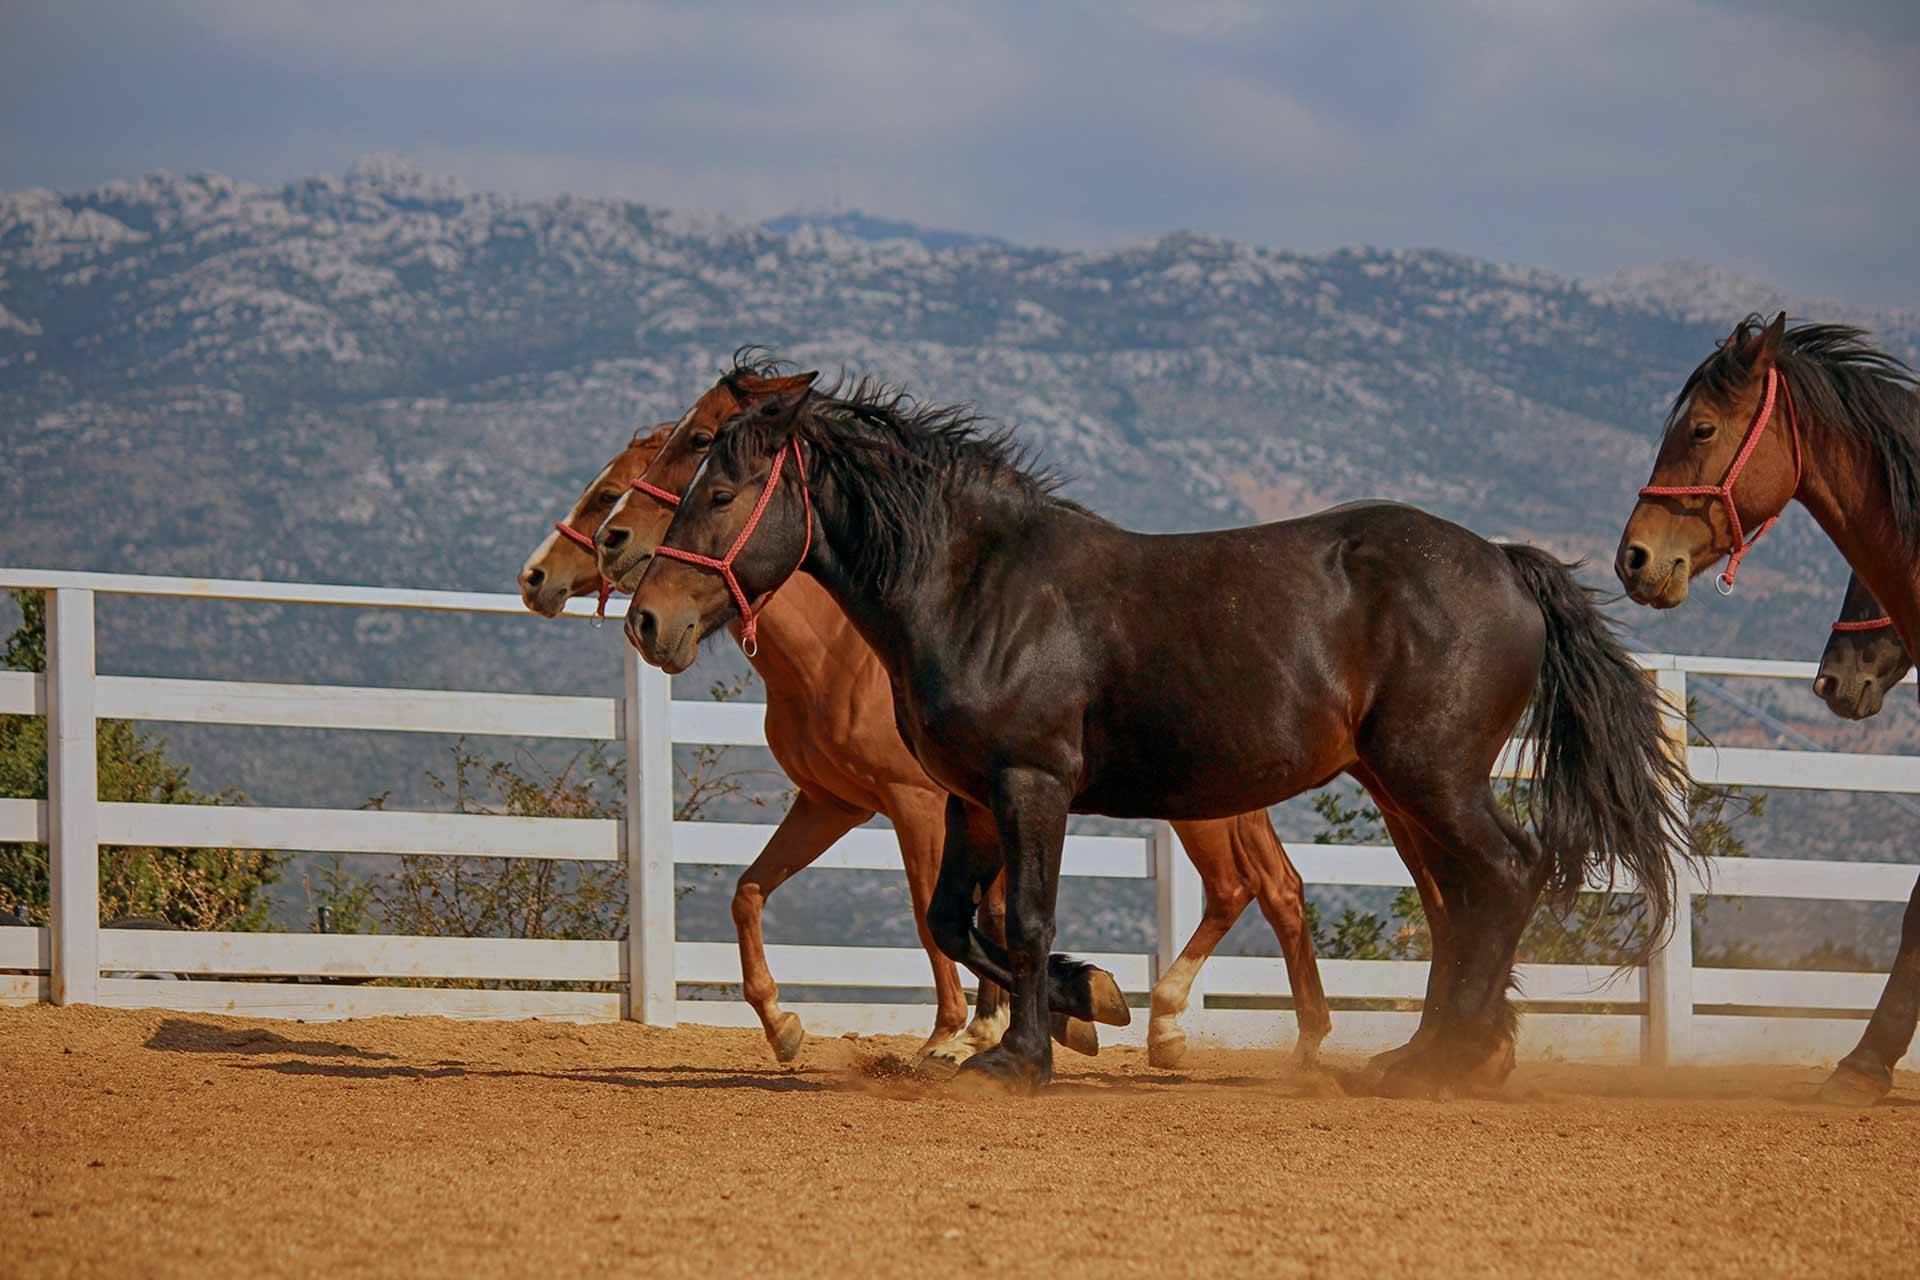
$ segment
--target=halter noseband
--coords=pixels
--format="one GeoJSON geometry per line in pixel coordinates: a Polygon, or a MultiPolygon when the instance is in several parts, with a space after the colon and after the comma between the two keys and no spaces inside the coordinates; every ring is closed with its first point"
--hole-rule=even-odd
{"type": "MultiPolygon", "coordinates": [[[[797,437],[790,437],[775,454],[770,471],[755,506],[724,557],[716,558],[663,545],[656,548],[655,555],[713,570],[721,575],[743,620],[740,645],[748,658],[756,657],[758,651],[756,636],[758,619],[732,567],[762,518],[780,481],[789,445],[795,462],[805,514],[806,539],[796,569],[805,562],[811,547],[811,501],[803,457],[797,437]]],[[[677,506],[679,498],[667,499],[677,506]]]]}
{"type": "MultiPolygon", "coordinates": [[[[576,530],[564,521],[557,521],[554,526],[557,532],[593,557],[598,561],[598,549],[594,540],[576,530]]],[[[678,507],[680,497],[641,478],[636,478],[630,482],[631,488],[646,493],[670,507],[678,507]]],[[[595,619],[596,626],[604,619],[605,605],[616,587],[613,581],[603,576],[599,580],[595,619]]]]}
{"type": "Polygon", "coordinates": [[[1853,621],[1835,621],[1831,629],[1836,632],[1857,632],[1873,630],[1895,626],[1894,621],[1890,615],[1873,619],[1853,621]]]}
{"type": "MultiPolygon", "coordinates": [[[[593,540],[573,528],[564,521],[557,521],[554,526],[557,532],[596,559],[597,564],[597,549],[593,540]]],[[[597,604],[595,614],[595,626],[604,620],[605,605],[614,588],[614,582],[603,576],[599,579],[597,604]]]]}
{"type": "Polygon", "coordinates": [[[1728,555],[1727,568],[1715,578],[1716,587],[1723,596],[1731,594],[1737,569],[1742,558],[1779,518],[1780,512],[1768,518],[1749,538],[1745,537],[1733,492],[1735,483],[1751,457],[1772,416],[1777,394],[1784,398],[1788,433],[1792,441],[1795,467],[1794,491],[1798,489],[1802,474],[1801,444],[1791,392],[1778,370],[1769,366],[1764,396],[1739,450],[1721,482],[1717,485],[1645,486],[1640,489],[1639,496],[1681,497],[1706,496],[1717,498],[1724,504],[1729,517],[1734,546],[1728,555]]]}

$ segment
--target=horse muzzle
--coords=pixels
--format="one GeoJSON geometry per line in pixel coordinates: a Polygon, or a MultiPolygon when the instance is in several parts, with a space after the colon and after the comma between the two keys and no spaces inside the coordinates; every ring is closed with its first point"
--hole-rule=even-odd
{"type": "Polygon", "coordinates": [[[1661,609],[1677,607],[1687,598],[1691,575],[1689,558],[1684,555],[1663,556],[1642,542],[1622,543],[1615,562],[1616,575],[1631,599],[1639,604],[1661,609]]]}

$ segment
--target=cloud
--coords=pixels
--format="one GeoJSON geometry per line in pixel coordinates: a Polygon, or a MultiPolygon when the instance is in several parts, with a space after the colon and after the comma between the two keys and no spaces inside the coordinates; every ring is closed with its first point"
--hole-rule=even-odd
{"type": "Polygon", "coordinates": [[[841,4],[804,17],[762,0],[725,5],[421,0],[407,4],[184,0],[127,6],[75,0],[0,10],[0,186],[83,187],[150,168],[217,169],[263,182],[339,168],[362,150],[404,151],[480,185],[542,195],[568,189],[761,217],[832,194],[881,212],[1035,241],[1094,245],[1184,227],[1309,250],[1354,242],[1446,248],[1588,274],[1684,256],[1760,272],[1798,290],[1909,304],[1920,289],[1920,11],[1903,2],[1810,10],[1785,0],[1599,5],[1522,0],[1442,0],[1338,7],[1239,2],[841,4]]]}

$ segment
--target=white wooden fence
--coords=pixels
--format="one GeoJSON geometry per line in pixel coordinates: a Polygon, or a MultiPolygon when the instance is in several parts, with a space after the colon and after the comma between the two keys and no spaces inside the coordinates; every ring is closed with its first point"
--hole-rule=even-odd
{"type": "MultiPolygon", "coordinates": [[[[671,701],[667,678],[626,654],[624,695],[618,699],[121,677],[96,672],[94,601],[101,594],[526,616],[515,596],[0,569],[0,585],[49,593],[47,674],[0,673],[0,712],[48,717],[50,800],[0,800],[0,841],[50,845],[52,906],[48,928],[0,928],[0,1002],[86,1003],[314,1019],[394,1014],[754,1024],[742,1002],[680,999],[680,985],[739,982],[734,945],[676,939],[674,864],[748,864],[772,831],[769,826],[672,820],[672,743],[765,745],[758,706],[671,701]],[[631,894],[629,937],[623,942],[100,930],[98,920],[98,848],[104,844],[626,860],[631,894]],[[96,797],[96,718],[623,741],[627,760],[626,812],[620,821],[348,810],[101,803],[96,797]],[[619,984],[623,993],[318,984],[258,980],[309,976],[427,980],[476,979],[619,984]],[[135,972],[205,975],[182,981],[113,975],[135,972]]],[[[1670,945],[1642,969],[1525,965],[1523,1053],[1605,1060],[1825,1062],[1847,1051],[1879,994],[1884,975],[1694,968],[1688,913],[1670,945]]],[[[1070,837],[1064,873],[1156,881],[1157,953],[1095,955],[1129,992],[1144,992],[1200,919],[1201,886],[1163,823],[1148,837],[1070,837]]],[[[1689,760],[1698,780],[1763,787],[1920,793],[1920,760],[1861,754],[1694,747],[1689,760]]],[[[1712,868],[1712,892],[1739,896],[1905,902],[1918,873],[1913,865],[1742,858],[1712,868]]],[[[1288,992],[1279,959],[1217,956],[1204,968],[1185,1022],[1194,1037],[1244,1045],[1290,1042],[1291,1016],[1237,1004],[1288,992]]],[[[1338,1007],[1347,1000],[1416,1002],[1424,992],[1424,963],[1323,960],[1327,993],[1336,1003],[1333,1049],[1368,1051],[1403,1041],[1416,1015],[1338,1007]]],[[[926,988],[925,957],[915,948],[774,945],[767,949],[776,978],[791,987],[926,988]]],[[[1296,843],[1289,850],[1308,883],[1375,886],[1411,884],[1392,849],[1296,843]]],[[[925,1004],[790,1004],[816,1033],[924,1033],[932,1018],[925,1004]]],[[[1649,654],[1642,659],[1675,706],[1684,706],[1688,673],[1809,680],[1812,664],[1649,654]]],[[[861,828],[844,838],[817,867],[898,869],[892,832],[861,828]]],[[[1142,1042],[1145,1010],[1111,1040],[1142,1042]]]]}

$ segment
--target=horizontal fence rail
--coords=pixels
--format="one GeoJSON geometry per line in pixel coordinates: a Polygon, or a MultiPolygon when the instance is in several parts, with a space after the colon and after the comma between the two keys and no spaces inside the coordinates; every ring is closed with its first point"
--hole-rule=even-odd
{"type": "MultiPolygon", "coordinates": [[[[399,1014],[757,1025],[751,1010],[726,992],[742,978],[735,944],[676,939],[674,866],[749,864],[774,831],[762,823],[673,820],[671,745],[767,746],[760,705],[671,700],[666,678],[627,655],[624,696],[606,698],[101,675],[93,667],[94,600],[99,594],[523,617],[515,595],[0,569],[0,584],[50,592],[48,673],[0,672],[0,713],[49,718],[50,799],[0,799],[0,842],[48,844],[55,892],[48,927],[0,927],[0,1003],[45,1000],[315,1019],[399,1014]],[[98,928],[97,859],[102,844],[625,862],[630,896],[626,938],[594,941],[186,932],[98,928]],[[494,814],[100,802],[93,777],[94,725],[98,719],[621,742],[628,758],[625,812],[620,819],[544,819],[494,814]],[[475,989],[475,982],[530,989],[475,989]]],[[[1671,943],[1642,967],[1520,966],[1527,1051],[1607,1060],[1826,1062],[1850,1047],[1884,975],[1694,968],[1686,912],[1671,943]]],[[[918,947],[770,945],[766,955],[782,983],[848,997],[787,1003],[817,1033],[926,1033],[930,971],[918,947]]],[[[1064,874],[1153,881],[1158,941],[1153,951],[1091,956],[1140,1001],[1200,919],[1201,885],[1167,825],[1143,836],[1069,835],[1061,860],[1064,874]]],[[[1920,795],[1920,760],[1888,755],[1694,746],[1685,750],[1696,780],[1726,785],[1920,795]]],[[[1723,859],[1682,881],[1690,894],[1904,903],[1920,867],[1791,859],[1723,859]]],[[[1268,1044],[1285,1039],[1287,976],[1278,957],[1214,956],[1194,984],[1188,1029],[1222,1043],[1268,1044]]],[[[1322,960],[1323,979],[1337,1010],[1332,1047],[1371,1052],[1406,1039],[1426,988],[1424,962],[1322,960]]],[[[1391,847],[1292,843],[1287,850],[1307,883],[1400,889],[1413,881],[1391,847]]],[[[1687,676],[1810,680],[1811,662],[1637,654],[1674,708],[1685,706],[1687,676]]],[[[849,833],[813,865],[826,869],[899,870],[900,853],[891,830],[866,826],[849,833]]],[[[1530,744],[1514,741],[1501,755],[1496,772],[1511,777],[1530,768],[1530,744]]],[[[1110,1039],[1143,1043],[1145,1017],[1110,1039]]],[[[574,601],[566,616],[590,617],[592,601],[574,601]]],[[[1682,721],[1668,726],[1678,751],[1682,721]]]]}

